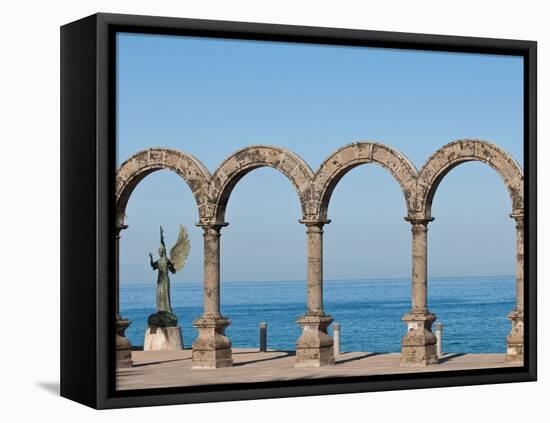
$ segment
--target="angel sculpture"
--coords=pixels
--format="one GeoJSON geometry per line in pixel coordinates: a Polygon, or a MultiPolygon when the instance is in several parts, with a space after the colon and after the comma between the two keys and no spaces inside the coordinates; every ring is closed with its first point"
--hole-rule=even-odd
{"type": "Polygon", "coordinates": [[[156,303],[157,305],[157,312],[148,318],[149,325],[161,327],[177,326],[177,316],[172,312],[170,297],[170,283],[169,272],[174,274],[182,269],[186,261],[190,251],[190,243],[187,232],[184,226],[180,225],[179,235],[175,244],[170,251],[170,258],[166,254],[166,247],[164,239],[164,234],[162,226],[160,228],[160,239],[161,245],[158,250],[160,258],[156,261],[153,261],[153,255],[149,252],[150,264],[153,270],[158,270],[156,303]]]}

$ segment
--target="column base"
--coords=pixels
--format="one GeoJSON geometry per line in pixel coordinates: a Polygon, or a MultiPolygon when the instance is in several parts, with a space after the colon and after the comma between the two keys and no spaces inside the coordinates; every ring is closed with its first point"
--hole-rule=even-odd
{"type": "Polygon", "coordinates": [[[183,341],[181,329],[179,326],[173,327],[164,327],[152,326],[150,325],[146,330],[144,340],[144,351],[175,351],[183,349],[183,341]]]}
{"type": "Polygon", "coordinates": [[[130,324],[131,324],[131,320],[124,319],[119,315],[117,315],[115,323],[116,325],[116,338],[115,342],[116,358],[116,368],[127,368],[132,367],[131,347],[131,343],[125,335],[125,331],[130,324]]]}
{"type": "Polygon", "coordinates": [[[512,327],[511,331],[507,337],[506,357],[505,362],[523,362],[524,358],[524,312],[515,310],[508,314],[508,316],[512,323],[512,327]]]}
{"type": "Polygon", "coordinates": [[[331,316],[323,314],[315,315],[310,315],[306,314],[298,319],[297,322],[302,328],[302,334],[296,343],[296,360],[295,367],[317,367],[332,366],[335,362],[334,358],[333,339],[327,333],[328,327],[334,319],[331,316]]]}
{"type": "Polygon", "coordinates": [[[407,333],[402,340],[402,349],[400,362],[401,366],[424,366],[438,363],[438,359],[436,345],[437,339],[431,331],[431,327],[436,318],[434,314],[428,313],[409,313],[403,316],[402,320],[407,324],[407,333]]]}
{"type": "Polygon", "coordinates": [[[231,346],[231,342],[225,335],[225,328],[230,325],[231,321],[223,316],[206,316],[195,320],[193,323],[194,327],[198,329],[199,333],[198,337],[192,345],[192,369],[211,369],[225,367],[231,367],[233,364],[231,346]]]}

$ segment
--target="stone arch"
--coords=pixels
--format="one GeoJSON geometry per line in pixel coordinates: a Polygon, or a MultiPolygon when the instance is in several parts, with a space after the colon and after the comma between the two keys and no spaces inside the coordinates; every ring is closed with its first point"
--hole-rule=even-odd
{"type": "Polygon", "coordinates": [[[416,188],[417,170],[410,160],[396,150],[384,144],[373,142],[356,142],[338,149],[325,160],[316,172],[309,202],[309,213],[316,218],[322,220],[327,220],[329,202],[334,189],[343,176],[352,169],[362,164],[371,163],[377,163],[390,172],[400,185],[405,198],[407,210],[410,211],[413,207],[416,188]]]}
{"type": "Polygon", "coordinates": [[[280,147],[263,145],[252,145],[236,152],[223,161],[214,174],[209,187],[209,194],[214,210],[212,214],[216,222],[224,222],[226,206],[232,191],[238,182],[248,173],[255,169],[262,167],[271,167],[283,173],[292,183],[296,189],[303,212],[305,215],[305,208],[313,172],[306,162],[297,155],[289,150],[280,147]]]}
{"type": "Polygon", "coordinates": [[[436,191],[443,178],[454,168],[462,163],[473,161],[478,161],[488,164],[500,175],[508,190],[512,204],[512,214],[523,213],[524,202],[523,197],[523,173],[521,167],[511,155],[495,145],[485,141],[473,139],[466,139],[452,142],[438,149],[428,160],[421,170],[418,178],[416,211],[427,217],[431,217],[431,206],[436,191]]]}
{"type": "Polygon", "coordinates": [[[189,154],[166,148],[151,148],[139,152],[127,159],[119,168],[116,179],[116,196],[117,218],[119,224],[123,223],[126,206],[131,194],[140,181],[151,173],[163,169],[171,170],[180,176],[189,186],[195,198],[199,211],[199,220],[209,219],[208,215],[210,208],[208,204],[208,184],[211,178],[209,171],[198,159],[189,154]]]}

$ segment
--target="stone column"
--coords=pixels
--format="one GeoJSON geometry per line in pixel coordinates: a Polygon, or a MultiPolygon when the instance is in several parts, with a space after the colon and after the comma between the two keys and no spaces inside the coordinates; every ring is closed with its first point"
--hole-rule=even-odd
{"type": "Polygon", "coordinates": [[[197,224],[204,229],[204,315],[193,322],[194,326],[198,330],[199,334],[192,347],[192,368],[199,369],[207,369],[232,366],[231,342],[225,335],[225,328],[232,322],[220,314],[220,229],[228,224],[226,223],[220,224],[197,224]]]}
{"type": "Polygon", "coordinates": [[[512,323],[512,328],[507,338],[506,362],[523,362],[524,342],[524,215],[522,210],[521,212],[510,215],[516,222],[516,303],[516,307],[508,316],[512,323]]]}
{"type": "Polygon", "coordinates": [[[323,310],[323,226],[331,221],[305,220],[299,221],[306,225],[308,260],[307,285],[307,310],[304,316],[300,317],[297,322],[302,328],[302,333],[296,344],[296,367],[320,367],[334,364],[333,340],[328,334],[328,328],[333,320],[331,316],[325,314],[323,310]]]}
{"type": "Polygon", "coordinates": [[[401,365],[406,366],[424,366],[430,364],[436,364],[438,361],[436,349],[436,339],[431,331],[431,327],[436,318],[434,314],[430,313],[427,306],[427,225],[434,218],[414,217],[408,217],[404,218],[412,224],[412,311],[404,315],[402,319],[407,324],[407,333],[402,340],[401,365]]]}
{"type": "Polygon", "coordinates": [[[125,331],[132,321],[120,317],[119,300],[119,252],[120,234],[123,229],[127,229],[128,226],[123,223],[123,219],[117,218],[115,230],[115,330],[116,368],[126,368],[132,366],[131,349],[131,343],[125,334],[125,331]]]}

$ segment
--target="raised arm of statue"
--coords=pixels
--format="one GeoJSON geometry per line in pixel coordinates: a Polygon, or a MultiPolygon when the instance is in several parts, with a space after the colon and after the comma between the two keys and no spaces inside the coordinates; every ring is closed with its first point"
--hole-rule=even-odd
{"type": "Polygon", "coordinates": [[[151,253],[149,253],[150,260],[150,264],[153,270],[157,270],[158,268],[158,262],[154,261],[151,253]]]}

